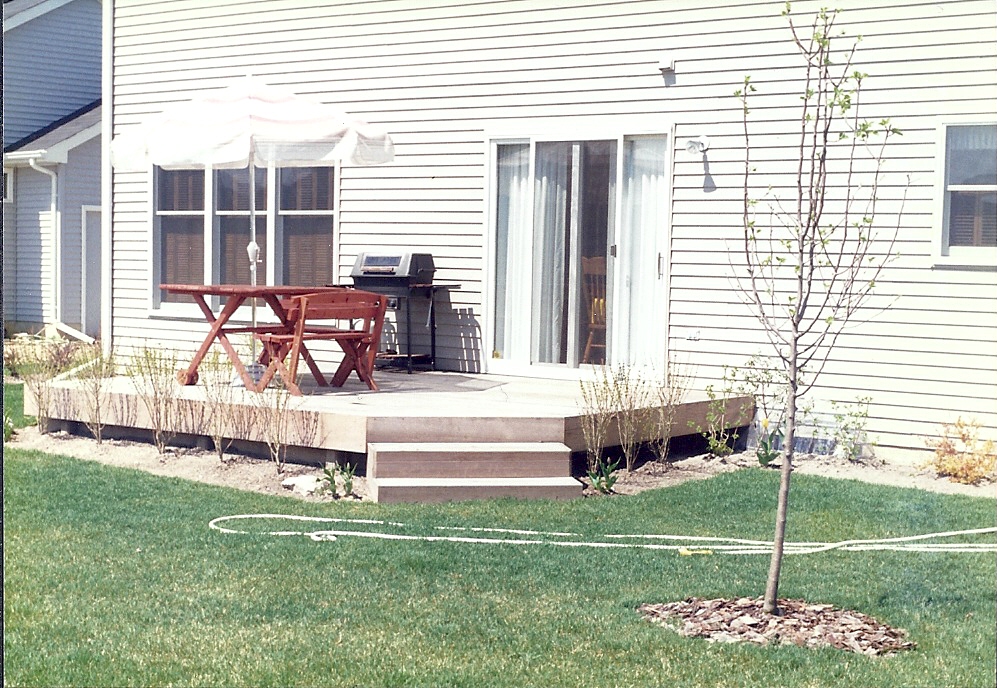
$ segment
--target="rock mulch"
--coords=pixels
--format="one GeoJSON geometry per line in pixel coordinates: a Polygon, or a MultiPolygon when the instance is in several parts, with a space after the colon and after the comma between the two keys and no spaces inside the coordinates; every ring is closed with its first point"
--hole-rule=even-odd
{"type": "Polygon", "coordinates": [[[916,644],[907,639],[907,631],[890,627],[860,612],[838,609],[828,604],[812,604],[802,600],[779,600],[779,616],[766,614],[762,610],[763,598],[705,599],[692,597],[680,602],[641,605],[637,610],[645,619],[676,631],[682,636],[703,637],[712,642],[749,642],[763,645],[790,644],[811,648],[827,646],[868,655],[887,655],[914,648],[916,644]]]}

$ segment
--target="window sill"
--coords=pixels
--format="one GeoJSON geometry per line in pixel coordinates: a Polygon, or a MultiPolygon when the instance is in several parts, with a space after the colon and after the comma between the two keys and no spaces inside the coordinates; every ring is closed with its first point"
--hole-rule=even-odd
{"type": "Polygon", "coordinates": [[[978,248],[952,255],[942,255],[934,254],[933,259],[933,269],[990,270],[997,270],[997,249],[978,248]]]}

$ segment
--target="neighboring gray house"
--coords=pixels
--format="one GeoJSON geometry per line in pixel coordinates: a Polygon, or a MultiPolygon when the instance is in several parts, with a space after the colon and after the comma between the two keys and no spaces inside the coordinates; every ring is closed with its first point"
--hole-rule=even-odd
{"type": "Polygon", "coordinates": [[[102,8],[99,0],[12,0],[3,4],[3,312],[6,332],[38,331],[48,324],[71,334],[75,330],[97,338],[100,328],[100,205],[102,8]]]}
{"type": "MultiPolygon", "coordinates": [[[[740,104],[733,95],[748,74],[758,87],[755,162],[762,174],[781,175],[792,162],[796,109],[804,85],[780,0],[704,3],[664,0],[498,0],[480,4],[445,0],[209,2],[103,0],[109,55],[105,63],[105,153],[111,133],[122,134],[171,105],[250,73],[384,126],[394,136],[397,158],[388,166],[337,168],[331,205],[302,215],[329,235],[328,281],[346,280],[357,253],[387,247],[427,251],[435,256],[440,282],[456,283],[439,312],[439,357],[442,368],[560,378],[587,375],[593,363],[664,365],[670,354],[692,367],[699,387],[720,383],[725,366],[739,366],[765,346],[764,337],[730,284],[742,227],[744,150],[740,104]],[[609,265],[607,353],[588,353],[579,298],[585,258],[595,256],[609,265]],[[687,152],[687,141],[708,135],[707,154],[687,152]]],[[[855,67],[869,73],[862,95],[865,118],[891,117],[904,133],[887,149],[880,211],[895,218],[909,177],[896,261],[883,273],[869,319],[843,334],[814,397],[825,406],[870,397],[868,428],[882,453],[910,453],[959,416],[980,421],[989,437],[997,437],[997,171],[997,17],[992,0],[843,0],[839,30],[862,38],[855,67]],[[968,159],[980,164],[979,178],[959,179],[968,159]]],[[[234,212],[219,203],[220,174],[121,173],[106,169],[104,241],[114,236],[111,325],[114,345],[125,347],[151,341],[191,351],[207,327],[195,306],[163,299],[155,276],[222,281],[223,228],[234,212]],[[198,247],[182,261],[164,248],[183,233],[198,247]],[[184,185],[186,201],[166,201],[165,181],[184,185]]],[[[272,264],[290,217],[278,201],[265,210],[269,279],[280,283],[289,266],[272,264]]],[[[793,2],[794,16],[811,17],[824,2],[793,2]]],[[[279,169],[267,181],[279,189],[279,169]]]]}

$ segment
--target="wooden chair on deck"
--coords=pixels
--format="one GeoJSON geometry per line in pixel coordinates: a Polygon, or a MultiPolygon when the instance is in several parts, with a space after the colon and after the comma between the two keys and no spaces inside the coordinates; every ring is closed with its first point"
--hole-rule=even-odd
{"type": "Polygon", "coordinates": [[[387,297],[362,290],[344,289],[340,291],[308,294],[291,298],[287,303],[288,322],[293,326],[290,332],[263,333],[257,336],[264,346],[264,360],[268,366],[257,387],[257,392],[265,389],[275,374],[279,374],[289,391],[295,395],[302,395],[296,379],[299,361],[302,357],[319,386],[342,386],[352,371],[373,391],[378,389],[373,377],[374,365],[386,313],[387,297]],[[306,341],[329,340],[336,341],[342,350],[344,357],[333,377],[327,382],[307,348],[306,341]],[[336,325],[328,324],[336,320],[336,325]]]}
{"type": "Polygon", "coordinates": [[[588,331],[586,344],[582,359],[582,363],[605,363],[606,351],[606,329],[607,317],[606,284],[607,272],[606,259],[603,255],[592,257],[582,257],[583,296],[586,305],[588,318],[587,327],[588,331]],[[592,355],[593,349],[602,349],[602,356],[593,362],[592,355]]]}

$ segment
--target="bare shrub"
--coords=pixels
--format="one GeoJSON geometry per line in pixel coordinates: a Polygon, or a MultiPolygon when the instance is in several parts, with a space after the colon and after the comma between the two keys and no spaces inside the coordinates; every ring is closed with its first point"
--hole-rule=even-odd
{"type": "Polygon", "coordinates": [[[204,421],[205,431],[211,439],[216,453],[220,462],[225,463],[225,453],[235,439],[250,437],[257,415],[257,406],[241,403],[241,394],[232,381],[235,374],[234,368],[228,360],[220,355],[218,351],[214,351],[200,366],[202,386],[205,394],[204,421]]]}
{"type": "Polygon", "coordinates": [[[313,446],[318,436],[318,431],[320,423],[320,416],[318,412],[304,409],[299,409],[292,413],[291,419],[293,435],[295,443],[301,446],[313,446]]]}
{"type": "Polygon", "coordinates": [[[81,355],[83,362],[76,370],[74,376],[78,383],[82,392],[83,407],[83,421],[99,445],[102,443],[106,412],[109,405],[109,386],[116,370],[113,349],[105,352],[99,341],[81,347],[81,355]]]}
{"type": "Polygon", "coordinates": [[[40,432],[45,433],[49,431],[51,421],[57,402],[60,409],[65,412],[70,399],[55,394],[53,384],[57,376],[70,370],[77,360],[79,343],[56,339],[24,338],[20,341],[5,347],[4,362],[11,372],[22,380],[35,401],[37,409],[37,424],[40,432]]]}
{"type": "Polygon", "coordinates": [[[179,384],[176,379],[177,359],[175,352],[146,345],[134,352],[127,370],[142,403],[148,412],[155,445],[160,455],[164,455],[166,447],[175,434],[179,393],[179,384]]]}
{"type": "Polygon", "coordinates": [[[582,397],[583,413],[581,420],[583,435],[587,453],[587,468],[591,473],[602,461],[602,456],[610,426],[613,421],[614,401],[614,393],[611,375],[605,367],[597,367],[595,380],[582,380],[580,384],[582,397]]]}
{"type": "Polygon", "coordinates": [[[127,427],[134,427],[137,422],[137,403],[134,396],[130,394],[118,394],[111,397],[111,406],[114,411],[114,415],[121,425],[127,427]]]}
{"type": "Polygon", "coordinates": [[[647,379],[631,366],[626,365],[613,368],[611,376],[612,386],[612,402],[615,412],[615,417],[627,472],[634,470],[637,453],[642,440],[641,433],[647,426],[647,419],[653,412],[651,402],[654,392],[647,379]]]}
{"type": "Polygon", "coordinates": [[[656,462],[663,464],[667,462],[671,439],[675,431],[677,410],[685,400],[691,387],[692,375],[689,366],[678,362],[673,356],[669,356],[664,383],[654,389],[655,406],[645,418],[650,427],[648,434],[650,438],[648,443],[656,462]]]}
{"type": "Polygon", "coordinates": [[[268,447],[271,458],[275,465],[277,474],[283,473],[290,430],[290,418],[289,407],[291,395],[287,389],[281,386],[269,389],[254,396],[254,402],[256,406],[258,426],[268,447]]]}

